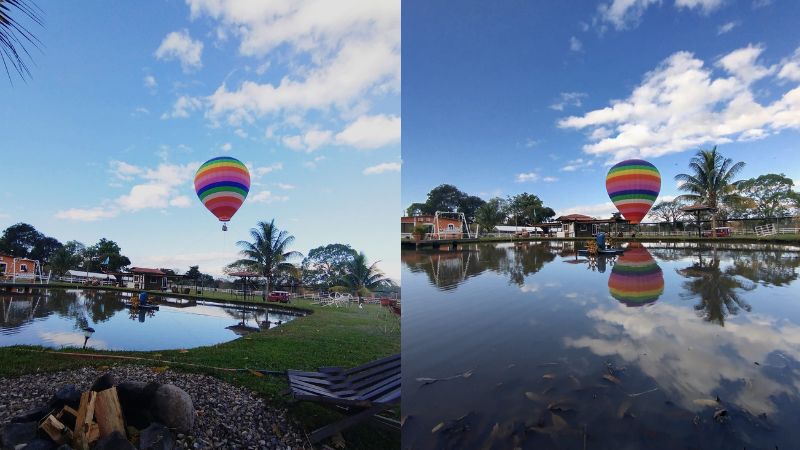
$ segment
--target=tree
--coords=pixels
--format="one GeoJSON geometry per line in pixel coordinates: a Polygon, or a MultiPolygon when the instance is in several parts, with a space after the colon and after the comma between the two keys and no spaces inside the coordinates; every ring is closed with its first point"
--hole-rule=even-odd
{"type": "Polygon", "coordinates": [[[393,284],[390,279],[386,278],[377,266],[378,261],[368,266],[366,255],[361,251],[345,266],[343,275],[334,284],[345,287],[356,295],[360,301],[362,294],[365,290],[374,290],[383,287],[387,287],[393,284]]]}
{"type": "Polygon", "coordinates": [[[197,265],[193,265],[195,266],[190,266],[189,269],[184,275],[185,278],[197,281],[202,275],[202,274],[199,270],[199,266],[197,265]]]}
{"type": "Polygon", "coordinates": [[[464,213],[466,219],[469,224],[475,221],[476,212],[478,208],[482,205],[486,203],[484,200],[476,196],[472,196],[464,195],[460,200],[457,208],[457,212],[464,213]]]}
{"type": "Polygon", "coordinates": [[[327,288],[336,280],[340,278],[344,275],[346,265],[356,257],[358,253],[349,245],[336,243],[318,247],[309,251],[301,266],[302,270],[302,281],[304,285],[327,288]]]}
{"type": "Polygon", "coordinates": [[[541,199],[534,194],[522,193],[509,198],[508,201],[509,223],[524,226],[529,226],[541,222],[546,215],[550,217],[554,216],[555,212],[549,208],[545,208],[541,199]]]}
{"type": "Polygon", "coordinates": [[[447,211],[456,212],[461,205],[463,200],[467,196],[454,185],[447,184],[443,184],[429,191],[426,202],[425,213],[432,214],[438,211],[447,211]]]}
{"type": "Polygon", "coordinates": [[[475,221],[479,224],[480,228],[487,232],[491,232],[495,226],[502,223],[505,218],[506,201],[504,199],[495,197],[478,207],[475,216],[475,221]]]}
{"type": "MultiPolygon", "coordinates": [[[[675,180],[681,183],[679,190],[687,192],[676,198],[680,201],[703,204],[716,210],[721,205],[729,204],[736,201],[739,196],[736,192],[736,183],[733,179],[745,166],[744,162],[734,162],[729,158],[724,158],[718,151],[716,145],[710,150],[699,150],[689,163],[690,173],[683,173],[675,176],[675,180]]],[[[716,238],[716,226],[717,214],[712,212],[712,236],[716,238]]]]}
{"type": "Polygon", "coordinates": [[[54,238],[46,236],[37,230],[32,225],[25,223],[18,223],[7,228],[0,239],[0,252],[6,253],[12,256],[19,257],[29,258],[42,261],[42,263],[46,263],[50,257],[62,244],[54,238]]]}
{"type": "Polygon", "coordinates": [[[668,222],[674,224],[685,214],[681,209],[682,205],[680,201],[674,199],[669,201],[663,200],[653,206],[650,211],[650,215],[664,222],[668,222]]]}
{"type": "Polygon", "coordinates": [[[0,57],[10,82],[12,67],[23,80],[31,75],[29,67],[24,57],[31,58],[26,46],[31,45],[38,48],[40,41],[14,16],[18,13],[20,17],[26,17],[41,27],[42,23],[38,9],[33,3],[25,0],[0,0],[0,57]]]}
{"type": "Polygon", "coordinates": [[[89,247],[83,252],[86,266],[85,270],[97,272],[108,271],[115,272],[125,267],[129,266],[131,262],[129,258],[121,254],[121,248],[116,242],[102,237],[95,245],[89,247]],[[106,265],[106,258],[108,261],[106,265]]]}
{"type": "Polygon", "coordinates": [[[425,203],[413,203],[406,209],[407,216],[416,216],[426,214],[430,214],[426,211],[428,211],[427,204],[425,203]]]}
{"type": "Polygon", "coordinates": [[[745,180],[738,182],[736,186],[741,196],[751,201],[751,208],[750,212],[754,215],[763,218],[786,216],[794,206],[798,194],[794,190],[794,184],[792,179],[782,174],[766,174],[758,177],[745,180]]]}
{"type": "Polygon", "coordinates": [[[298,269],[287,260],[296,257],[303,257],[300,252],[287,250],[295,238],[283,230],[279,230],[272,219],[269,223],[261,221],[249,231],[254,242],[238,241],[237,245],[242,249],[239,253],[244,257],[232,263],[228,267],[238,267],[257,272],[266,279],[267,283],[264,295],[269,291],[275,279],[282,273],[293,272],[298,269]]]}

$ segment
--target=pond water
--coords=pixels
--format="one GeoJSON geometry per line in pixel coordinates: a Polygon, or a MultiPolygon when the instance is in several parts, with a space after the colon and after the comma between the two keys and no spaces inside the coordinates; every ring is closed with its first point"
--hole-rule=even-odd
{"type": "Polygon", "coordinates": [[[38,295],[16,295],[0,294],[0,346],[21,345],[40,345],[48,347],[81,347],[84,343],[83,327],[93,327],[96,331],[87,342],[87,348],[114,350],[159,350],[197,347],[230,341],[245,333],[271,328],[294,319],[298,314],[262,307],[242,307],[224,306],[210,302],[198,302],[176,298],[151,296],[151,302],[159,305],[159,310],[132,310],[126,306],[125,300],[130,299],[131,293],[113,291],[49,289],[38,295]]]}
{"type": "Polygon", "coordinates": [[[800,248],[783,246],[721,245],[651,243],[630,245],[623,256],[593,260],[577,255],[572,242],[477,244],[454,251],[402,251],[405,312],[403,324],[403,448],[612,448],[616,449],[663,448],[797,448],[800,436],[800,248]]]}

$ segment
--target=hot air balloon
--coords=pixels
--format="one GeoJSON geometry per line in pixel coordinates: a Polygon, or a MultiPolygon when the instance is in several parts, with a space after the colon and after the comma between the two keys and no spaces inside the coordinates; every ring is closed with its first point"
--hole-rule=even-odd
{"type": "Polygon", "coordinates": [[[611,296],[628,306],[640,306],[657,301],[664,289],[664,279],[662,270],[646,248],[637,243],[630,243],[624,254],[619,257],[614,265],[608,282],[608,286],[611,296]]]}
{"type": "Polygon", "coordinates": [[[226,224],[240,208],[249,192],[250,182],[250,175],[248,170],[242,162],[232,157],[223,156],[211,159],[201,165],[195,176],[194,184],[197,195],[206,208],[223,223],[223,231],[227,230],[226,224]]]}
{"type": "Polygon", "coordinates": [[[659,194],[661,183],[660,173],[654,165],[644,160],[633,159],[619,162],[609,170],[606,179],[606,186],[609,197],[622,215],[632,224],[638,224],[646,215],[659,194]]]}

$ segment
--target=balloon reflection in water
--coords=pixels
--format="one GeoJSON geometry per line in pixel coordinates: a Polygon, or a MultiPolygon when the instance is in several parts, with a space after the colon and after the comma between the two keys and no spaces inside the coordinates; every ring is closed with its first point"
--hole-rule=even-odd
{"type": "Polygon", "coordinates": [[[662,270],[646,248],[639,243],[630,243],[625,253],[619,256],[613,268],[608,282],[609,292],[614,298],[628,306],[640,306],[657,301],[664,289],[664,278],[662,270]]]}

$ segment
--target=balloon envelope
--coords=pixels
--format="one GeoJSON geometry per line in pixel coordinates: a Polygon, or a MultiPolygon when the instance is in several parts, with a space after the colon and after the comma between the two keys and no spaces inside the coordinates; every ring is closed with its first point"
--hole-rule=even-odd
{"type": "Polygon", "coordinates": [[[661,183],[660,173],[654,165],[644,160],[633,159],[620,162],[612,167],[609,171],[606,178],[606,186],[609,197],[626,220],[633,224],[638,224],[650,210],[660,191],[661,183]]]}
{"type": "Polygon", "coordinates": [[[646,248],[637,243],[630,243],[624,254],[619,256],[612,270],[608,283],[609,292],[614,298],[628,306],[640,306],[657,301],[664,289],[664,279],[662,270],[646,248]]]}
{"type": "Polygon", "coordinates": [[[242,162],[232,157],[217,157],[206,161],[197,171],[194,182],[196,193],[205,207],[221,221],[228,222],[238,210],[244,201],[249,191],[250,185],[250,175],[248,170],[242,162]]]}

